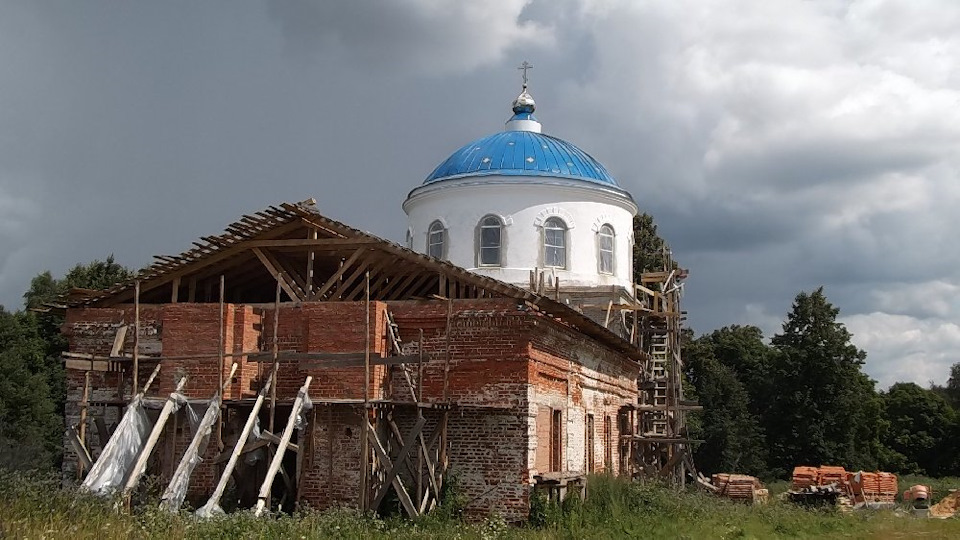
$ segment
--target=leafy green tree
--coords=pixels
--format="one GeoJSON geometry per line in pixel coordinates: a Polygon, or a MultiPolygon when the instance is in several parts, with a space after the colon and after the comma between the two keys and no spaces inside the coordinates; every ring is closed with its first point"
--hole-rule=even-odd
{"type": "Polygon", "coordinates": [[[48,302],[52,302],[58,297],[69,292],[71,288],[92,289],[104,289],[133,277],[134,273],[125,267],[115,262],[114,256],[110,255],[104,261],[95,260],[87,264],[77,264],[60,280],[54,279],[48,271],[42,273],[33,278],[29,290],[23,295],[26,309],[37,308],[48,302]]]}
{"type": "Polygon", "coordinates": [[[751,410],[751,401],[749,393],[733,368],[718,359],[711,334],[697,339],[685,350],[687,378],[695,388],[696,395],[703,410],[692,425],[700,427],[693,435],[701,437],[705,442],[696,449],[695,460],[701,470],[709,473],[718,472],[736,472],[763,476],[767,469],[764,435],[758,418],[751,410]]]}
{"type": "Polygon", "coordinates": [[[778,352],[771,364],[772,385],[771,408],[765,419],[766,432],[770,442],[771,464],[779,474],[787,474],[794,466],[804,464],[838,464],[849,468],[875,469],[880,451],[881,401],[874,389],[874,382],[860,370],[867,354],[850,343],[851,335],[842,323],[836,321],[839,310],[828,302],[821,287],[811,293],[802,292],[798,294],[781,332],[773,337],[772,345],[778,352]]]}
{"type": "Polygon", "coordinates": [[[133,272],[118,264],[111,255],[104,261],[96,260],[88,264],[79,264],[72,268],[63,279],[54,279],[49,271],[36,275],[24,297],[26,310],[10,313],[0,308],[0,465],[11,467],[30,467],[39,468],[55,465],[59,458],[62,442],[61,434],[63,409],[66,395],[64,370],[60,355],[66,348],[66,342],[59,332],[64,318],[55,312],[33,311],[47,303],[53,302],[73,288],[100,289],[130,278],[133,272]]]}
{"type": "Polygon", "coordinates": [[[730,325],[704,335],[701,339],[707,341],[718,361],[731,369],[743,386],[749,397],[749,409],[752,414],[758,417],[766,413],[772,390],[769,377],[770,365],[775,352],[764,340],[762,329],[755,326],[730,325]]]}
{"type": "Polygon", "coordinates": [[[949,404],[956,410],[960,410],[960,362],[952,364],[950,371],[950,375],[944,388],[945,397],[949,404]]]}
{"type": "Polygon", "coordinates": [[[670,269],[677,268],[677,264],[671,260],[668,256],[669,252],[669,245],[658,235],[657,227],[651,215],[643,213],[635,216],[633,220],[634,245],[633,252],[634,281],[640,284],[640,275],[645,272],[653,272],[665,270],[670,263],[670,269]]]}
{"type": "Polygon", "coordinates": [[[889,424],[884,433],[883,442],[892,450],[905,458],[904,462],[887,464],[891,469],[896,468],[897,472],[923,474],[938,476],[949,474],[956,449],[951,447],[950,435],[955,423],[956,414],[944,399],[935,392],[921,387],[913,383],[901,383],[894,384],[886,393],[881,393],[886,420],[889,424]]]}
{"type": "MultiPolygon", "coordinates": [[[[86,264],[77,264],[61,279],[54,279],[48,270],[33,278],[29,289],[23,296],[28,310],[42,307],[46,303],[53,302],[74,288],[95,290],[104,289],[133,277],[134,273],[125,267],[115,262],[112,254],[104,260],[95,260],[86,264]]],[[[45,355],[49,382],[51,393],[61,412],[65,397],[65,377],[60,358],[61,353],[66,350],[67,344],[59,331],[64,321],[62,316],[54,312],[40,312],[35,314],[40,335],[46,345],[45,355]]]]}
{"type": "Polygon", "coordinates": [[[49,365],[45,356],[46,344],[39,333],[35,314],[25,312],[9,313],[0,306],[0,465],[9,468],[46,468],[52,466],[59,452],[61,419],[50,391],[49,365]]]}

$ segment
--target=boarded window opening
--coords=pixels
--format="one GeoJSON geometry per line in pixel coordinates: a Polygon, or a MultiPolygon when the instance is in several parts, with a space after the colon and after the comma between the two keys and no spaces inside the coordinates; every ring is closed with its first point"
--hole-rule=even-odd
{"type": "Polygon", "coordinates": [[[552,415],[551,430],[551,471],[561,471],[562,467],[562,414],[560,410],[554,410],[552,415]]]}
{"type": "Polygon", "coordinates": [[[611,417],[608,415],[604,417],[604,464],[605,470],[609,471],[612,470],[612,422],[611,417]]]}
{"type": "Polygon", "coordinates": [[[594,415],[588,413],[586,423],[586,473],[593,473],[595,466],[595,430],[594,415]]]}

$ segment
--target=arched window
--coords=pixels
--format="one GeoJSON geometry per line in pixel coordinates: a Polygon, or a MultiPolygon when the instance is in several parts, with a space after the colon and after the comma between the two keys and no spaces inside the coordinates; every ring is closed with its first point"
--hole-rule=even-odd
{"type": "Polygon", "coordinates": [[[501,256],[502,252],[502,229],[503,225],[499,217],[490,215],[483,218],[479,224],[478,253],[478,261],[480,266],[501,266],[502,262],[501,256]]]}
{"type": "Polygon", "coordinates": [[[613,228],[608,224],[604,224],[597,233],[598,243],[598,260],[599,272],[605,274],[614,274],[614,244],[615,236],[613,228]]]}
{"type": "Polygon", "coordinates": [[[441,222],[438,220],[431,223],[431,224],[428,230],[427,241],[427,253],[428,255],[439,259],[444,257],[445,253],[446,230],[441,222]]]}
{"type": "Polygon", "coordinates": [[[567,226],[562,220],[556,217],[551,217],[544,221],[544,234],[543,238],[544,246],[544,267],[566,268],[566,238],[567,226]]]}
{"type": "Polygon", "coordinates": [[[413,234],[411,229],[407,229],[405,241],[405,247],[412,250],[413,248],[413,234]]]}

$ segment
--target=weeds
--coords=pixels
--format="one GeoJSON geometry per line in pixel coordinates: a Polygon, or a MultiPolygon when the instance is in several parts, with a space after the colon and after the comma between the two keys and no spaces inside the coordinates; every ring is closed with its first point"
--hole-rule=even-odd
{"type": "MultiPolygon", "coordinates": [[[[28,538],[115,539],[138,538],[200,538],[221,539],[252,538],[348,538],[381,539],[391,538],[487,540],[585,538],[838,538],[873,538],[918,535],[935,538],[960,537],[960,520],[926,520],[892,512],[866,512],[847,515],[828,510],[812,511],[774,500],[767,506],[749,506],[694,492],[680,492],[655,484],[638,484],[606,476],[590,477],[585,500],[572,495],[560,504],[548,502],[540,495],[532,496],[529,526],[511,527],[499,516],[491,516],[477,523],[464,523],[458,517],[462,511],[462,497],[452,488],[437,511],[413,521],[397,517],[381,519],[350,509],[306,510],[259,519],[246,510],[208,520],[198,520],[188,513],[172,515],[160,510],[155,502],[142,504],[131,514],[117,512],[113,502],[59,487],[59,478],[52,475],[7,472],[0,468],[0,537],[28,538]]],[[[933,483],[928,479],[916,479],[915,483],[933,483]]]]}

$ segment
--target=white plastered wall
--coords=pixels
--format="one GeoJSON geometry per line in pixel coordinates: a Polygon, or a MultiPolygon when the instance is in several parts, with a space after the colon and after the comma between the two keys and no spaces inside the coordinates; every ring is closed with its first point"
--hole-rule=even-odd
{"type": "Polygon", "coordinates": [[[621,191],[586,182],[542,177],[485,176],[443,181],[414,190],[404,204],[414,251],[425,252],[428,227],[437,219],[447,227],[445,258],[456,265],[509,283],[527,286],[531,269],[544,267],[542,244],[542,224],[548,217],[557,216],[568,226],[566,268],[547,269],[549,277],[559,277],[562,286],[621,286],[629,289],[631,285],[632,251],[632,220],[637,211],[635,203],[621,191]],[[500,217],[503,224],[501,267],[479,267],[476,253],[477,227],[482,218],[491,214],[500,217]],[[599,273],[597,232],[604,223],[611,225],[615,232],[614,274],[599,273]]]}

